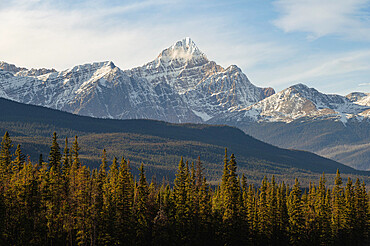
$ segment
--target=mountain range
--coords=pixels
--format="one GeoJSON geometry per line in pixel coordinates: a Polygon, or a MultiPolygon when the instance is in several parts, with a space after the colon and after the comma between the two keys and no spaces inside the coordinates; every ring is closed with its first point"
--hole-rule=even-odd
{"type": "Polygon", "coordinates": [[[235,65],[224,68],[207,58],[190,38],[185,38],[162,51],[156,59],[140,67],[122,70],[111,61],[80,65],[64,71],[57,71],[53,69],[32,69],[20,68],[5,62],[0,62],[0,97],[23,103],[42,106],[90,117],[118,119],[153,119],[176,123],[192,123],[225,124],[238,127],[256,138],[281,147],[312,151],[359,169],[370,170],[370,119],[370,94],[354,92],[346,96],[324,94],[302,84],[297,84],[277,93],[271,88],[261,88],[252,84],[244,73],[235,65]]]}

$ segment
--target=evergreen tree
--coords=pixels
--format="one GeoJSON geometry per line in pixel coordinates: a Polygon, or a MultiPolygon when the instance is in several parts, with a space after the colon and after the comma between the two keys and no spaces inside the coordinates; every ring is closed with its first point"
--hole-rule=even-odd
{"type": "Polygon", "coordinates": [[[355,226],[357,222],[355,219],[357,211],[355,209],[355,204],[354,200],[355,198],[354,193],[354,189],[352,181],[349,177],[348,179],[345,190],[345,205],[344,216],[344,220],[345,226],[344,224],[345,232],[345,238],[346,242],[350,244],[355,239],[354,236],[354,232],[355,226]]]}
{"type": "Polygon", "coordinates": [[[338,242],[342,242],[344,236],[345,222],[345,218],[344,214],[345,210],[345,197],[344,190],[342,186],[342,180],[340,176],[339,170],[337,170],[337,174],[336,174],[334,186],[332,192],[332,233],[335,241],[338,242]]]}
{"type": "Polygon", "coordinates": [[[136,236],[137,240],[136,245],[147,245],[150,243],[149,226],[149,213],[148,209],[149,191],[148,186],[145,175],[144,170],[143,164],[142,163],[139,172],[140,170],[140,176],[139,183],[137,189],[136,215],[137,228],[136,229],[136,236]]]}
{"type": "Polygon", "coordinates": [[[76,166],[73,168],[80,168],[81,164],[79,157],[79,152],[80,148],[78,142],[78,138],[79,137],[75,136],[75,139],[72,146],[71,152],[72,164],[72,165],[76,166]]]}
{"type": "Polygon", "coordinates": [[[259,193],[258,208],[258,216],[257,214],[258,220],[258,226],[259,242],[260,240],[262,244],[268,244],[271,237],[269,229],[271,228],[271,222],[269,216],[269,212],[267,196],[268,190],[268,182],[266,177],[266,175],[262,181],[262,182],[259,193]]]}
{"type": "Polygon", "coordinates": [[[3,137],[1,144],[0,153],[0,181],[1,187],[0,187],[3,191],[4,186],[7,182],[10,176],[11,170],[11,161],[12,163],[11,149],[13,145],[8,132],[6,132],[3,137]]]}
{"type": "Polygon", "coordinates": [[[229,164],[227,166],[229,171],[227,176],[228,178],[226,184],[224,188],[224,195],[223,193],[224,201],[224,205],[223,222],[225,226],[225,241],[232,245],[236,245],[241,242],[237,236],[239,232],[241,222],[240,217],[241,203],[241,199],[240,183],[238,180],[236,172],[237,167],[234,154],[232,154],[230,158],[229,164]]]}
{"type": "Polygon", "coordinates": [[[302,208],[301,193],[300,185],[297,178],[296,177],[295,182],[295,183],[291,192],[290,193],[288,201],[288,205],[289,225],[290,243],[293,245],[300,245],[305,240],[304,235],[304,220],[302,208]]]}
{"type": "Polygon", "coordinates": [[[103,149],[102,157],[102,161],[100,167],[98,171],[93,172],[92,189],[92,219],[93,223],[92,228],[92,239],[93,245],[104,242],[104,236],[107,232],[106,224],[108,223],[104,215],[104,186],[107,181],[107,162],[106,151],[107,150],[103,149]]]}
{"type": "Polygon", "coordinates": [[[267,200],[268,206],[268,216],[270,221],[269,228],[271,238],[269,239],[273,242],[277,242],[279,238],[280,234],[279,227],[279,219],[278,198],[278,188],[277,188],[274,175],[273,174],[271,181],[268,186],[267,200]]]}
{"type": "Polygon", "coordinates": [[[65,190],[64,183],[61,174],[61,155],[59,146],[57,142],[57,135],[54,131],[50,149],[49,160],[49,168],[47,181],[48,193],[48,198],[46,201],[46,213],[48,229],[48,235],[51,244],[58,243],[62,242],[63,229],[63,225],[62,202],[63,194],[65,190]]]}
{"type": "Polygon", "coordinates": [[[38,165],[41,166],[42,166],[43,161],[44,163],[43,156],[41,153],[39,156],[38,165]]]}
{"type": "Polygon", "coordinates": [[[330,197],[330,193],[326,188],[326,181],[324,173],[320,179],[318,189],[316,195],[316,201],[315,206],[317,221],[318,232],[319,242],[322,245],[329,245],[331,240],[331,212],[330,197]]]}
{"type": "Polygon", "coordinates": [[[289,223],[289,220],[287,206],[287,200],[286,193],[287,193],[286,189],[287,189],[284,182],[282,182],[278,189],[278,193],[277,194],[278,198],[277,200],[278,206],[277,204],[278,210],[278,227],[277,225],[278,235],[277,244],[284,245],[288,244],[289,241],[287,227],[289,223]]]}
{"type": "Polygon", "coordinates": [[[246,202],[245,208],[246,210],[246,216],[247,228],[249,229],[248,240],[249,241],[253,243],[256,238],[257,232],[258,234],[257,212],[257,201],[255,192],[255,188],[253,184],[250,184],[248,188],[247,197],[245,202],[246,202]]]}
{"type": "Polygon", "coordinates": [[[65,180],[66,182],[66,179],[69,175],[70,167],[71,169],[70,156],[70,150],[68,146],[68,139],[66,136],[65,141],[65,145],[63,153],[62,161],[62,171],[63,177],[65,180]]]}
{"type": "Polygon", "coordinates": [[[57,136],[56,132],[53,133],[52,144],[50,148],[49,161],[49,166],[50,168],[54,168],[55,172],[61,172],[61,161],[62,155],[61,157],[60,149],[59,145],[57,141],[57,136]]]}
{"type": "Polygon", "coordinates": [[[134,221],[133,215],[134,187],[134,183],[132,175],[130,171],[128,162],[122,157],[121,163],[117,179],[116,190],[116,207],[117,229],[118,243],[133,243],[134,227],[133,225],[134,221]]]}
{"type": "Polygon", "coordinates": [[[226,189],[229,178],[229,162],[227,154],[227,148],[225,148],[225,155],[224,160],[223,173],[221,181],[221,195],[223,196],[225,193],[225,189],[226,189]]]}
{"type": "Polygon", "coordinates": [[[349,178],[344,189],[338,170],[335,180],[334,186],[331,190],[326,187],[326,180],[323,173],[317,186],[310,182],[310,187],[302,192],[297,178],[291,191],[284,182],[277,184],[274,175],[269,183],[265,176],[259,189],[255,189],[252,183],[248,185],[245,175],[238,177],[235,156],[225,157],[223,177],[220,184],[212,191],[204,176],[202,166],[199,157],[196,169],[193,162],[190,167],[181,158],[172,190],[169,181],[164,181],[160,188],[153,177],[149,187],[142,163],[138,182],[134,181],[128,162],[123,157],[120,166],[115,158],[107,171],[107,152],[103,150],[100,168],[92,170],[82,165],[79,159],[77,136],[70,151],[67,138],[62,157],[57,141],[57,134],[53,135],[49,161],[32,164],[30,160],[26,161],[18,144],[13,158],[10,151],[12,144],[7,132],[1,144],[0,155],[1,166],[0,193],[0,245],[194,245],[369,245],[370,218],[369,195],[366,190],[366,186],[357,179],[355,183],[349,178]]]}
{"type": "Polygon", "coordinates": [[[190,217],[191,219],[190,203],[189,198],[191,193],[190,182],[190,178],[189,171],[186,167],[183,161],[183,158],[181,158],[176,175],[176,178],[174,182],[173,196],[174,204],[174,218],[176,225],[177,238],[179,242],[184,244],[188,244],[190,239],[188,235],[190,228],[191,224],[190,217]]]}
{"type": "Polygon", "coordinates": [[[25,162],[25,156],[22,152],[20,146],[20,144],[18,144],[15,153],[15,160],[14,158],[13,163],[14,171],[12,172],[18,172],[22,169],[25,162]]]}

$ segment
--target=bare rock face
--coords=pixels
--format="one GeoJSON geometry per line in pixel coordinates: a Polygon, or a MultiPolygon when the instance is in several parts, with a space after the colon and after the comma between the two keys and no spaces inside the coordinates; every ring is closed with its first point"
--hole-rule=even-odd
{"type": "Polygon", "coordinates": [[[269,87],[267,88],[263,88],[262,93],[263,91],[262,97],[265,98],[266,98],[274,94],[275,94],[275,90],[273,88],[269,87]]]}

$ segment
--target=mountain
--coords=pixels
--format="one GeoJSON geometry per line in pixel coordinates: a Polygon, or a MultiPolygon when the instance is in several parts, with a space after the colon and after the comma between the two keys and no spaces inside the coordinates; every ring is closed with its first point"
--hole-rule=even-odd
{"type": "Polygon", "coordinates": [[[37,160],[41,152],[46,160],[48,155],[53,131],[57,131],[60,137],[60,144],[62,148],[65,136],[71,138],[78,134],[81,148],[80,156],[84,163],[94,167],[98,167],[102,149],[106,148],[110,158],[119,157],[123,154],[130,159],[134,173],[142,161],[146,165],[147,175],[155,175],[159,178],[166,177],[173,177],[181,156],[186,160],[196,162],[197,157],[200,156],[205,166],[207,175],[210,180],[216,181],[221,177],[224,148],[228,148],[230,154],[235,152],[240,172],[245,172],[250,182],[258,184],[265,175],[269,177],[275,173],[277,179],[292,182],[298,176],[304,185],[308,185],[309,179],[318,178],[324,171],[328,178],[332,178],[338,168],[344,174],[354,177],[360,176],[364,179],[370,181],[370,173],[354,169],[329,159],[304,151],[282,149],[260,141],[247,135],[240,130],[232,127],[197,124],[173,124],[160,121],[146,120],[124,120],[102,119],[80,116],[43,107],[23,104],[0,98],[0,110],[2,114],[0,121],[0,135],[8,131],[15,145],[20,143],[24,152],[30,155],[32,160],[37,160]]]}
{"type": "Polygon", "coordinates": [[[123,71],[110,62],[104,62],[81,65],[64,71],[58,72],[52,69],[29,70],[2,62],[0,66],[0,96],[23,103],[43,106],[77,114],[101,118],[128,119],[136,119],[140,118],[164,120],[170,122],[187,122],[200,123],[220,114],[248,106],[274,93],[273,88],[260,88],[253,85],[237,66],[231,66],[225,69],[213,62],[208,60],[191,39],[186,38],[161,52],[155,60],[141,67],[123,71]]]}
{"type": "Polygon", "coordinates": [[[260,122],[282,122],[289,123],[297,119],[304,118],[302,117],[313,119],[332,119],[336,121],[342,121],[344,125],[349,119],[354,119],[360,121],[367,120],[367,112],[370,108],[366,103],[361,104],[362,100],[367,98],[362,97],[361,99],[354,102],[346,97],[338,95],[328,95],[321,93],[315,89],[302,84],[297,84],[243,109],[236,110],[228,115],[208,121],[211,123],[218,121],[219,122],[225,122],[232,121],[241,122],[245,121],[260,122]]]}
{"type": "Polygon", "coordinates": [[[369,106],[370,106],[370,93],[354,92],[352,93],[351,93],[346,96],[350,101],[360,105],[369,106]]]}
{"type": "Polygon", "coordinates": [[[224,117],[211,120],[209,123],[224,123],[238,127],[242,129],[247,133],[261,140],[280,147],[307,150],[338,161],[353,167],[364,170],[370,170],[369,159],[370,161],[370,120],[369,116],[370,108],[365,102],[368,95],[364,93],[354,93],[345,97],[338,95],[326,95],[304,85],[298,84],[288,88],[244,109],[232,112],[224,117]]]}
{"type": "Polygon", "coordinates": [[[209,59],[190,38],[185,38],[164,50],[152,61],[142,66],[126,70],[122,70],[109,61],[80,65],[64,71],[57,71],[53,69],[31,69],[21,68],[0,61],[0,97],[23,103],[37,105],[91,117],[118,119],[153,119],[176,123],[192,123],[225,124],[238,127],[247,133],[258,139],[280,147],[311,151],[359,169],[370,170],[369,134],[370,130],[370,93],[354,92],[346,96],[325,94],[301,84],[294,85],[277,93],[271,88],[261,88],[252,84],[244,73],[235,65],[224,68],[209,59]]]}
{"type": "Polygon", "coordinates": [[[218,65],[214,62],[207,59],[206,55],[202,53],[191,39],[187,38],[179,41],[169,48],[162,51],[158,57],[153,61],[143,66],[126,71],[130,74],[146,79],[154,85],[164,84],[169,85],[180,95],[194,113],[204,121],[206,121],[218,115],[222,114],[248,106],[274,93],[273,88],[260,88],[255,86],[250,82],[245,74],[237,66],[232,65],[225,69],[218,65]]]}

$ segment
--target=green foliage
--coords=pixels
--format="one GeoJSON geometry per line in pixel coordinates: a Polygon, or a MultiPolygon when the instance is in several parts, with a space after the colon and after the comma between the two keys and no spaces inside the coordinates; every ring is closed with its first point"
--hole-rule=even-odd
{"type": "Polygon", "coordinates": [[[143,163],[140,167],[137,182],[132,173],[129,161],[122,157],[120,165],[115,157],[109,168],[107,154],[103,149],[100,168],[91,170],[79,160],[80,147],[76,137],[70,152],[67,138],[63,154],[58,153],[56,133],[53,137],[49,161],[35,164],[21,158],[21,150],[19,144],[13,157],[10,153],[12,143],[9,134],[5,134],[1,148],[3,166],[1,183],[0,204],[0,245],[211,245],[368,245],[370,225],[369,195],[366,191],[366,186],[357,179],[354,185],[350,178],[344,186],[338,170],[332,190],[326,187],[326,178],[323,174],[317,187],[312,183],[308,189],[302,190],[297,178],[291,190],[284,182],[278,183],[273,175],[270,181],[265,176],[259,188],[247,183],[246,175],[238,177],[236,156],[225,157],[224,174],[219,185],[212,190],[203,173],[203,167],[199,157],[196,165],[180,160],[175,179],[173,183],[164,179],[160,188],[153,177],[149,186],[143,163]]]}

